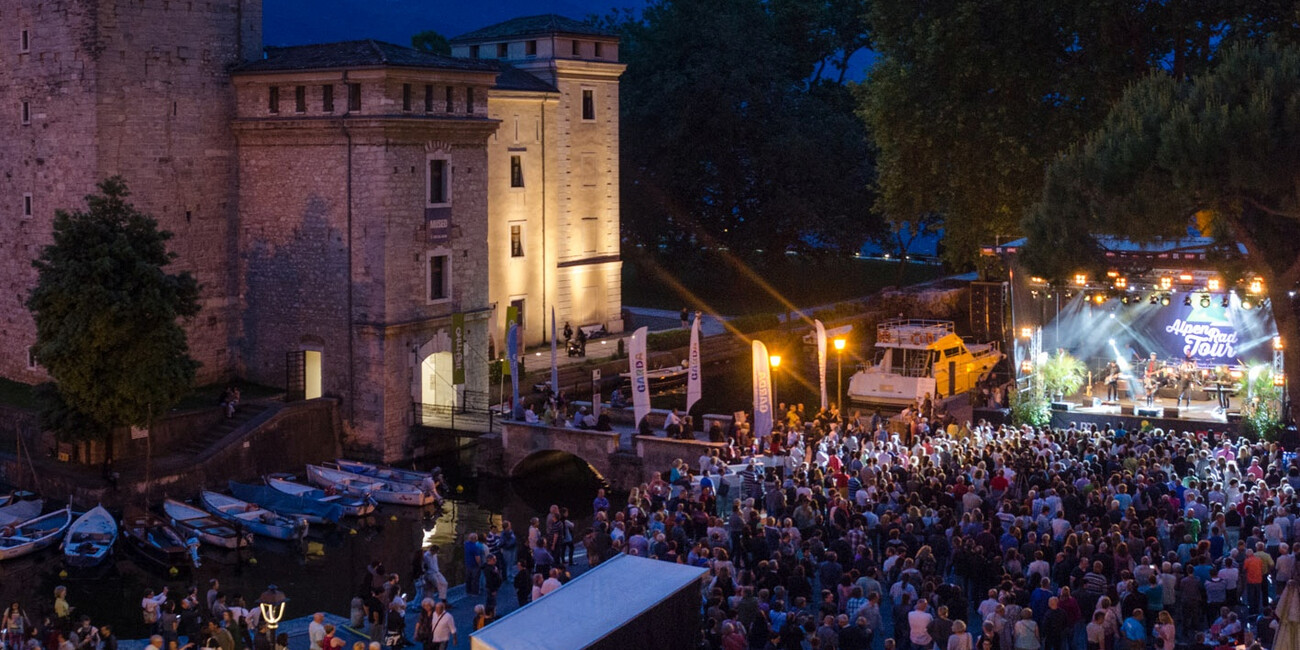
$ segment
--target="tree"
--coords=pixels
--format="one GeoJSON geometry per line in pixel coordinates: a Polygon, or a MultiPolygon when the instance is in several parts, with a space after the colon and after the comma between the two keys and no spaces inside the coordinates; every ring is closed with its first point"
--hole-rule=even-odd
{"type": "MultiPolygon", "coordinates": [[[[1300,370],[1300,324],[1294,292],[1300,288],[1300,256],[1295,253],[1300,227],[1300,47],[1275,43],[1233,46],[1213,69],[1185,80],[1154,74],[1128,89],[1098,129],[1053,162],[1047,170],[1041,198],[1024,223],[1029,239],[1022,260],[1037,274],[1063,279],[1079,268],[1103,268],[1102,255],[1092,233],[1105,233],[1138,240],[1183,236],[1197,224],[1218,241],[1218,256],[1231,268],[1247,268],[1263,280],[1285,348],[1285,361],[1290,371],[1300,370]]],[[[1300,398],[1300,382],[1290,381],[1291,403],[1300,398]]],[[[1229,283],[1247,279],[1228,276],[1229,283]]]]}
{"type": "Polygon", "coordinates": [[[1173,2],[1130,2],[1119,0],[1044,0],[1032,3],[973,0],[901,0],[872,3],[867,21],[878,58],[865,83],[856,88],[861,113],[877,146],[878,201],[875,208],[894,222],[913,222],[935,212],[944,216],[945,257],[957,266],[970,266],[980,246],[1019,235],[1018,221],[1040,196],[1045,166],[1060,152],[1098,125],[1126,87],[1156,68],[1175,79],[1204,70],[1224,45],[1282,31],[1294,38],[1296,27],[1288,5],[1272,0],[1173,2]]]}
{"type": "Polygon", "coordinates": [[[120,176],[99,183],[99,194],[86,196],[88,210],[75,212],[57,211],[53,226],[53,243],[45,247],[33,264],[40,274],[26,304],[34,317],[38,337],[32,351],[55,383],[42,387],[44,425],[70,438],[102,439],[121,426],[144,426],[177,403],[190,389],[199,363],[189,357],[186,335],[177,320],[197,315],[199,286],[189,273],[169,274],[163,270],[176,256],[165,248],[172,234],[158,229],[156,221],[127,202],[129,191],[120,176]]]}
{"type": "Polygon", "coordinates": [[[821,61],[833,55],[834,40],[823,34],[825,22],[810,0],[657,0],[645,8],[640,19],[614,20],[622,39],[620,57],[628,64],[621,86],[621,151],[624,236],[655,251],[665,250],[680,262],[687,253],[725,248],[742,257],[760,249],[774,256],[790,251],[827,250],[855,251],[879,230],[879,220],[869,213],[872,155],[863,126],[854,116],[852,99],[843,85],[814,78],[821,61]],[[800,20],[781,21],[777,12],[800,20]]]}
{"type": "Polygon", "coordinates": [[[425,30],[412,35],[411,40],[411,47],[415,49],[434,54],[451,55],[451,47],[448,39],[441,34],[433,30],[425,30]]]}

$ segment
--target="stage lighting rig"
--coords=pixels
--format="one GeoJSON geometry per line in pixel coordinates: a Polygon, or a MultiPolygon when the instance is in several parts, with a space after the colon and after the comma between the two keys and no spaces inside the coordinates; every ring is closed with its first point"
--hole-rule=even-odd
{"type": "Polygon", "coordinates": [[[1171,302],[1169,294],[1161,297],[1160,302],[1161,306],[1168,306],[1171,302]]]}
{"type": "Polygon", "coordinates": [[[1184,306],[1189,307],[1193,306],[1192,305],[1192,298],[1190,294],[1186,295],[1183,302],[1184,306]]]}
{"type": "Polygon", "coordinates": [[[1230,295],[1225,294],[1221,301],[1221,307],[1227,309],[1230,305],[1230,295]]]}
{"type": "Polygon", "coordinates": [[[1209,308],[1212,303],[1211,298],[1208,293],[1201,296],[1200,303],[1199,303],[1201,308],[1209,308]]]}

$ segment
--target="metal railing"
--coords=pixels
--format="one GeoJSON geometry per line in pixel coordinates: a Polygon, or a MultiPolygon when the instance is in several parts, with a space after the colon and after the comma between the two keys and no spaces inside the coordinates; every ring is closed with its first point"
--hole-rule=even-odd
{"type": "Polygon", "coordinates": [[[466,391],[460,404],[427,404],[413,401],[414,425],[429,428],[447,428],[454,431],[459,430],[485,432],[496,431],[501,416],[487,406],[471,406],[470,404],[486,404],[486,394],[479,400],[476,395],[469,395],[474,391],[466,391]]]}

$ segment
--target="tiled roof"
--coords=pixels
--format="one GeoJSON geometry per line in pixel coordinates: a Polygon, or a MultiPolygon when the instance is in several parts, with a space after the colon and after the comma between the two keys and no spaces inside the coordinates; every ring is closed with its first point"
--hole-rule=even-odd
{"type": "Polygon", "coordinates": [[[454,43],[504,39],[529,35],[552,34],[569,34],[593,36],[614,36],[609,32],[585,22],[576,20],[555,14],[544,14],[534,16],[520,17],[463,34],[450,40],[454,43]]]}
{"type": "Polygon", "coordinates": [[[236,68],[236,72],[265,72],[357,67],[376,67],[380,66],[434,68],[471,71],[491,71],[496,69],[492,62],[441,55],[374,40],[361,40],[334,43],[281,47],[266,47],[264,58],[244,64],[236,68]]]}
{"type": "Polygon", "coordinates": [[[558,92],[558,89],[549,83],[527,72],[504,63],[500,63],[495,88],[505,90],[541,92],[558,92]]]}

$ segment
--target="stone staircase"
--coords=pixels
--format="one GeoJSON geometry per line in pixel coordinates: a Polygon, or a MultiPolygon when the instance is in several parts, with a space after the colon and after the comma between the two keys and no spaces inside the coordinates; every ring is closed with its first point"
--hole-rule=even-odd
{"type": "Polygon", "coordinates": [[[193,457],[197,456],[215,444],[248,421],[267,410],[269,406],[265,404],[242,404],[238,407],[232,417],[223,419],[211,428],[189,439],[186,443],[175,450],[176,453],[193,457]]]}

